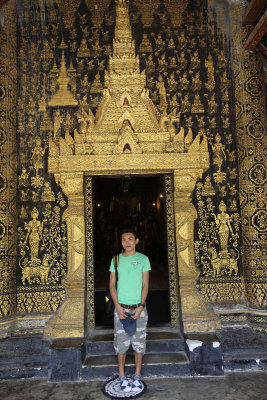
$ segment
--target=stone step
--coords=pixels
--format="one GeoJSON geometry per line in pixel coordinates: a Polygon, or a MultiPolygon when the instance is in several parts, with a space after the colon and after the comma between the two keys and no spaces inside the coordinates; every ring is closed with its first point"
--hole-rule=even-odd
{"type": "Polygon", "coordinates": [[[5,357],[0,356],[0,370],[4,370],[6,368],[10,369],[15,368],[36,368],[40,367],[41,368],[44,366],[48,366],[49,360],[49,356],[47,355],[41,355],[43,354],[38,355],[33,355],[13,356],[7,357],[9,356],[3,356],[5,357]]]}
{"type": "MultiPolygon", "coordinates": [[[[167,331],[159,330],[149,330],[148,332],[146,344],[146,354],[155,353],[168,353],[168,354],[181,352],[185,352],[185,342],[183,337],[179,333],[172,330],[167,331]]],[[[95,332],[95,334],[91,336],[91,338],[84,342],[82,349],[82,354],[83,364],[88,365],[87,359],[94,355],[98,355],[101,354],[106,356],[110,355],[114,355],[113,338],[113,331],[109,332],[95,332]]]]}
{"type": "MultiPolygon", "coordinates": [[[[148,328],[146,346],[146,352],[143,358],[142,377],[159,377],[170,376],[174,377],[183,376],[190,376],[189,360],[186,351],[186,346],[184,338],[177,329],[162,326],[160,327],[148,328]]],[[[95,330],[93,334],[83,343],[82,350],[82,366],[80,380],[107,379],[117,376],[118,371],[117,362],[117,357],[115,354],[113,344],[113,330],[95,330]]],[[[131,347],[127,353],[125,366],[126,374],[133,374],[135,368],[134,353],[131,347]]]]}
{"type": "Polygon", "coordinates": [[[48,376],[49,356],[49,348],[50,342],[44,339],[39,335],[29,337],[25,336],[13,337],[0,340],[0,379],[43,378],[48,376]]]}
{"type": "MultiPolygon", "coordinates": [[[[158,363],[154,362],[150,364],[144,363],[142,367],[142,377],[146,378],[159,377],[157,378],[166,377],[173,377],[190,376],[190,370],[188,362],[179,362],[169,363],[169,359],[166,363],[158,363]]],[[[104,366],[83,366],[81,370],[80,378],[81,380],[110,379],[118,376],[118,367],[113,365],[106,365],[104,366]]],[[[135,370],[135,365],[126,363],[125,370],[126,375],[133,375],[135,370]]]]}
{"type": "Polygon", "coordinates": [[[1,357],[6,357],[10,358],[12,355],[16,356],[33,355],[48,354],[49,350],[50,343],[48,340],[44,340],[41,336],[37,335],[36,336],[28,337],[25,336],[9,338],[0,340],[0,351],[1,357]]]}
{"type": "MultiPolygon", "coordinates": [[[[177,353],[152,353],[150,354],[146,353],[143,358],[143,365],[172,364],[188,363],[188,358],[184,352],[179,352],[177,353]]],[[[96,355],[88,357],[84,365],[88,365],[96,367],[99,366],[117,366],[117,355],[100,355],[96,355]]],[[[135,365],[134,354],[127,354],[126,361],[125,365],[135,365]]]]}

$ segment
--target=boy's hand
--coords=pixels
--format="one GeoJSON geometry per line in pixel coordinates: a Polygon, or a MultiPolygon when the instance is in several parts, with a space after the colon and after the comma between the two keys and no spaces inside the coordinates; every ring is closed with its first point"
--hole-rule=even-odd
{"type": "Polygon", "coordinates": [[[119,305],[116,307],[116,310],[118,314],[119,319],[126,319],[127,317],[127,315],[125,313],[124,308],[119,305]]]}
{"type": "Polygon", "coordinates": [[[134,312],[134,313],[131,314],[131,317],[136,320],[137,318],[138,320],[141,314],[143,309],[143,308],[144,307],[140,306],[136,308],[134,312]]]}

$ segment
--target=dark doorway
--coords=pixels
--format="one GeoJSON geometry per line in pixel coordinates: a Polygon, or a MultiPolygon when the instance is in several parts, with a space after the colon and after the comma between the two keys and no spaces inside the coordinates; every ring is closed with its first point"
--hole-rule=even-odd
{"type": "Polygon", "coordinates": [[[166,211],[164,185],[164,175],[154,176],[100,177],[94,178],[93,185],[94,235],[94,260],[95,282],[95,316],[96,326],[111,326],[114,322],[106,317],[105,310],[104,294],[109,278],[109,266],[113,255],[122,252],[119,231],[125,227],[133,227],[138,233],[140,240],[137,251],[146,254],[151,261],[150,287],[147,304],[150,325],[158,325],[170,323],[169,288],[167,245],[166,222],[166,211]]]}

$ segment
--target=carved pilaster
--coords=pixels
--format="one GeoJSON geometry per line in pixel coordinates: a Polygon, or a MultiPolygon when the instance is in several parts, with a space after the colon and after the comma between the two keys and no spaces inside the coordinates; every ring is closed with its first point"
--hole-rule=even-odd
{"type": "Polygon", "coordinates": [[[85,298],[85,233],[84,210],[83,173],[70,173],[66,174],[62,173],[60,174],[55,174],[56,181],[62,188],[68,199],[69,206],[64,213],[63,218],[66,222],[67,226],[68,244],[68,272],[66,277],[63,281],[66,291],[66,298],[59,310],[48,322],[45,329],[45,335],[52,338],[61,337],[80,337],[84,336],[84,320],[85,298]]]}
{"type": "Polygon", "coordinates": [[[196,211],[191,202],[190,197],[198,177],[202,176],[202,171],[195,170],[191,171],[180,171],[174,172],[174,206],[175,220],[176,236],[178,256],[178,268],[180,291],[182,314],[184,328],[184,332],[205,332],[214,331],[220,327],[220,323],[219,319],[213,311],[207,307],[202,296],[195,287],[195,282],[199,275],[199,271],[196,269],[194,257],[194,221],[197,217],[196,211]]]}

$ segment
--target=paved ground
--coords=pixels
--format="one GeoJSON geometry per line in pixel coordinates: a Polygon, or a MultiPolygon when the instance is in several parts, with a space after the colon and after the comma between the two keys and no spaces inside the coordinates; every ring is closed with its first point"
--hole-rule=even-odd
{"type": "MultiPolygon", "coordinates": [[[[148,388],[147,393],[142,396],[142,400],[244,400],[267,400],[267,372],[241,372],[227,374],[223,377],[215,378],[195,378],[147,379],[146,381],[148,388]]],[[[103,382],[97,381],[93,382],[57,383],[51,383],[41,380],[9,380],[7,381],[0,381],[0,396],[1,400],[103,400],[107,399],[101,392],[103,382]]]]}

